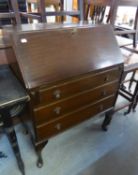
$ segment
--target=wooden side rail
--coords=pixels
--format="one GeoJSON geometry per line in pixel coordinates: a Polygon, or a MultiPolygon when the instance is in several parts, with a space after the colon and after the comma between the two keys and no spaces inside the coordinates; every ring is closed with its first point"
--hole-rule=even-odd
{"type": "Polygon", "coordinates": [[[124,71],[122,78],[122,82],[120,86],[119,92],[118,94],[129,102],[128,103],[126,106],[126,104],[116,109],[115,112],[126,107],[128,107],[128,110],[124,113],[125,115],[131,112],[133,110],[134,112],[137,104],[138,98],[138,80],[135,79],[135,75],[137,70],[138,70],[138,63],[133,63],[135,64],[131,64],[127,66],[125,66],[124,71]],[[127,80],[125,80],[127,75],[130,73],[132,72],[132,73],[131,77],[127,80]],[[134,90],[132,91],[131,92],[132,83],[135,82],[134,90]],[[123,84],[127,83],[125,82],[129,83],[127,89],[126,86],[123,84]]]}

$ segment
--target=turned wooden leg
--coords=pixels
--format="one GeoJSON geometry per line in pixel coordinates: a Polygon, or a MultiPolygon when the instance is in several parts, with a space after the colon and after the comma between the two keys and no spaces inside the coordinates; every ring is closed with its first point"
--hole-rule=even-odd
{"type": "Polygon", "coordinates": [[[12,148],[17,161],[18,166],[20,171],[21,171],[22,175],[25,175],[25,170],[23,161],[21,155],[17,139],[15,131],[13,125],[9,110],[7,109],[3,109],[0,111],[3,118],[4,126],[4,128],[8,137],[10,143],[12,148]]]}
{"type": "Polygon", "coordinates": [[[136,98],[133,104],[133,105],[132,109],[133,107],[133,112],[136,112],[136,108],[138,103],[138,95],[137,93],[136,98]]]}
{"type": "Polygon", "coordinates": [[[38,168],[41,168],[43,166],[43,162],[42,155],[41,153],[43,148],[47,145],[48,141],[48,140],[40,144],[35,145],[35,148],[38,159],[37,158],[37,163],[36,164],[38,168]]]}
{"type": "Polygon", "coordinates": [[[105,113],[105,118],[102,124],[102,129],[103,131],[107,131],[108,130],[108,126],[111,122],[114,111],[112,110],[109,111],[105,113]]]}
{"type": "Polygon", "coordinates": [[[7,128],[6,131],[7,135],[11,145],[17,161],[18,166],[22,174],[23,175],[25,175],[25,170],[23,160],[22,160],[20,152],[19,147],[17,140],[16,134],[13,128],[7,128]]]}

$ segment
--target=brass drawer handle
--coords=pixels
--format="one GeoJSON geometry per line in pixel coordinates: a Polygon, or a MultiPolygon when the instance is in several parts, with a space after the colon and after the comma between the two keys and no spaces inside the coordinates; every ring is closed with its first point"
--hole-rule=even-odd
{"type": "Polygon", "coordinates": [[[109,75],[107,75],[104,80],[105,82],[109,81],[110,77],[109,79],[109,75]]]}
{"type": "Polygon", "coordinates": [[[106,90],[103,90],[101,94],[103,97],[107,96],[108,94],[106,90]]]}
{"type": "Polygon", "coordinates": [[[57,130],[61,130],[61,124],[59,123],[58,124],[57,123],[55,127],[57,130]]]}
{"type": "Polygon", "coordinates": [[[61,98],[61,91],[60,90],[56,90],[56,92],[55,90],[53,94],[55,99],[57,99],[61,98]]]}
{"type": "Polygon", "coordinates": [[[55,112],[58,116],[61,112],[61,107],[56,107],[54,110],[54,114],[55,112]]]}

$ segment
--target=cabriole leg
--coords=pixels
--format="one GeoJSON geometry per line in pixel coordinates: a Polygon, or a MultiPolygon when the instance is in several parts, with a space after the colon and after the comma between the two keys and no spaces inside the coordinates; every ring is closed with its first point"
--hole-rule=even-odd
{"type": "Polygon", "coordinates": [[[47,145],[48,141],[48,140],[40,144],[36,145],[35,146],[36,153],[38,158],[37,161],[36,165],[37,165],[38,168],[41,168],[43,165],[43,161],[41,151],[42,153],[42,149],[46,146],[44,145],[47,145]]]}
{"type": "Polygon", "coordinates": [[[105,118],[102,124],[102,129],[103,131],[107,131],[108,130],[108,126],[111,122],[113,114],[114,113],[113,110],[111,110],[105,113],[105,118]]]}

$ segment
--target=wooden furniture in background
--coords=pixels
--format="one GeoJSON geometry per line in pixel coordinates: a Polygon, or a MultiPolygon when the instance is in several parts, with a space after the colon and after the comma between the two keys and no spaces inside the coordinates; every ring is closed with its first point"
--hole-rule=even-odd
{"type": "MultiPolygon", "coordinates": [[[[78,0],[78,10],[70,11],[64,10],[64,1],[62,0],[60,0],[60,11],[50,12],[46,11],[45,8],[48,2],[48,6],[50,4],[50,1],[44,0],[32,0],[32,3],[34,3],[34,2],[38,4],[39,12],[33,12],[25,13],[21,13],[22,16],[29,18],[36,19],[41,22],[46,22],[46,17],[49,16],[59,16],[61,17],[61,21],[65,20],[64,19],[64,16],[72,16],[72,17],[74,16],[79,18],[79,20],[83,20],[83,11],[80,9],[83,9],[83,2],[82,0],[78,0]]],[[[31,3],[31,0],[28,0],[29,4],[31,3]]],[[[56,1],[51,1],[51,2],[56,3],[56,1]]],[[[31,11],[30,7],[29,8],[31,11]]]]}
{"type": "MultiPolygon", "coordinates": [[[[133,36],[133,38],[132,43],[134,48],[135,48],[137,44],[137,40],[138,24],[138,0],[120,0],[116,1],[116,2],[113,9],[113,17],[112,24],[114,27],[115,29],[115,21],[117,13],[118,7],[122,6],[125,7],[137,7],[137,8],[134,20],[134,25],[133,29],[129,29],[123,28],[120,27],[121,30],[117,30],[116,33],[118,35],[122,35],[129,34],[133,36]]],[[[119,28],[118,26],[117,28],[119,28]]]]}
{"type": "MultiPolygon", "coordinates": [[[[59,12],[59,11],[63,10],[63,4],[64,6],[63,2],[62,2],[59,0],[45,0],[45,8],[51,6],[52,4],[53,8],[54,6],[55,12],[59,12]]],[[[27,0],[28,12],[31,13],[33,12],[32,8],[32,4],[36,5],[34,6],[37,7],[37,11],[39,12],[39,9],[40,1],[38,0],[27,0]]],[[[62,17],[60,17],[56,16],[56,22],[61,22],[63,20],[62,17]]]]}
{"type": "MultiPolygon", "coordinates": [[[[20,16],[18,12],[18,7],[17,0],[13,1],[8,1],[10,0],[7,1],[2,3],[1,1],[2,5],[3,3],[7,3],[5,4],[8,9],[9,12],[2,12],[0,13],[0,17],[1,21],[3,19],[9,19],[10,20],[12,24],[17,24],[15,23],[21,24],[21,21],[20,16]],[[13,12],[10,11],[11,6],[13,8],[13,12]]],[[[2,22],[0,27],[2,27],[3,23],[2,25],[2,22]]]]}
{"type": "MultiPolygon", "coordinates": [[[[105,15],[105,11],[108,5],[110,8],[109,12],[111,12],[112,8],[112,1],[110,0],[96,0],[98,1],[90,0],[84,0],[84,12],[85,16],[84,19],[87,20],[88,20],[88,15],[90,15],[92,21],[96,23],[102,23],[105,15]]],[[[107,18],[106,21],[108,23],[110,19],[110,13],[109,13],[107,18]]]]}
{"type": "Polygon", "coordinates": [[[15,59],[15,55],[12,48],[11,44],[9,40],[6,36],[4,38],[3,35],[3,30],[1,30],[0,35],[0,65],[7,64],[8,64],[7,56],[10,57],[11,63],[13,59],[14,61],[15,59]]]}
{"type": "Polygon", "coordinates": [[[20,16],[19,11],[26,12],[26,0],[13,0],[15,1],[9,0],[4,0],[0,1],[0,27],[4,26],[2,25],[11,24],[16,24],[27,23],[27,20],[24,18],[20,18],[20,16]]]}
{"type": "Polygon", "coordinates": [[[120,82],[121,75],[123,70],[123,63],[122,56],[114,37],[112,29],[109,25],[94,26],[81,24],[77,25],[55,25],[37,24],[35,25],[28,25],[15,29],[13,38],[14,46],[14,50],[16,54],[17,60],[16,60],[22,75],[24,83],[31,98],[30,105],[30,110],[32,129],[29,128],[32,133],[33,141],[38,157],[37,166],[41,167],[43,163],[41,155],[41,151],[50,138],[63,131],[72,127],[81,122],[101,113],[105,113],[105,119],[102,125],[102,129],[107,130],[107,126],[111,120],[114,107],[120,82]],[[71,51],[75,48],[75,52],[71,51]]]}
{"type": "MultiPolygon", "coordinates": [[[[107,19],[106,22],[110,22],[110,23],[115,29],[115,34],[122,36],[123,35],[132,35],[133,38],[131,44],[133,44],[133,46],[135,49],[137,45],[137,41],[138,23],[138,1],[136,0],[100,0],[95,1],[93,0],[85,0],[84,3],[84,12],[85,16],[84,19],[87,20],[88,20],[88,15],[90,10],[91,11],[90,14],[91,18],[94,23],[103,23],[103,20],[105,16],[105,10],[107,6],[110,6],[110,11],[107,19]],[[115,26],[116,18],[118,9],[120,6],[127,7],[137,7],[137,8],[134,20],[134,25],[133,29],[129,29],[117,26],[115,26]]],[[[125,46],[123,47],[126,47],[126,43],[125,46]]],[[[133,52],[133,49],[132,50],[133,52]]]]}
{"type": "Polygon", "coordinates": [[[28,23],[26,18],[22,17],[20,17],[19,11],[22,12],[27,12],[26,4],[26,0],[8,0],[10,9],[10,11],[14,13],[15,14],[16,22],[19,26],[21,22],[22,24],[27,23],[28,23]]]}
{"type": "Polygon", "coordinates": [[[128,101],[128,103],[124,105],[119,107],[116,111],[122,109],[126,107],[128,107],[128,110],[124,113],[125,115],[130,113],[133,110],[134,111],[136,107],[137,103],[138,89],[138,80],[134,77],[136,76],[136,72],[138,69],[138,63],[133,63],[135,64],[132,64],[125,66],[122,78],[122,82],[120,86],[119,93],[119,95],[128,101]],[[132,85],[132,83],[135,83],[135,86],[133,86],[134,89],[133,90],[131,89],[132,85]],[[132,74],[131,75],[128,80],[128,74],[132,74]],[[129,83],[128,84],[126,87],[125,83],[129,83]]]}
{"type": "MultiPolygon", "coordinates": [[[[77,10],[78,8],[78,0],[73,0],[73,10],[77,10]]],[[[75,17],[73,17],[72,20],[73,23],[78,23],[79,21],[79,19],[75,17]]]]}

